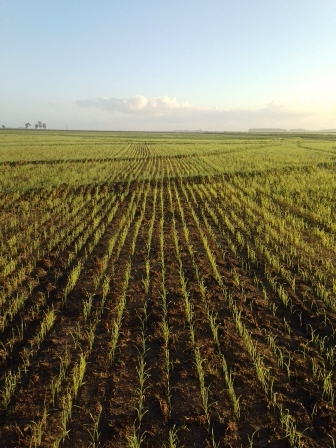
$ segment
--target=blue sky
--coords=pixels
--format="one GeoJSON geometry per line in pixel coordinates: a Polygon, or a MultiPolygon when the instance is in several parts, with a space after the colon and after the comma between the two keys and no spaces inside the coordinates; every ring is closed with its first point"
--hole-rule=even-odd
{"type": "Polygon", "coordinates": [[[0,124],[16,127],[42,120],[50,128],[126,130],[155,130],[198,129],[222,131],[244,131],[251,127],[274,127],[318,129],[336,127],[336,0],[202,0],[70,0],[64,1],[0,0],[0,124]]]}

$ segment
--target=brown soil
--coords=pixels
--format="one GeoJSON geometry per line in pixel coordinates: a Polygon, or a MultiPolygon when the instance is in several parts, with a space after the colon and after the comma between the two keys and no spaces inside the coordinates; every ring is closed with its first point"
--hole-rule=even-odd
{"type": "MultiPolygon", "coordinates": [[[[63,293],[70,271],[84,254],[91,237],[70,266],[65,267],[69,247],[55,255],[52,251],[41,258],[29,276],[36,282],[28,295],[24,306],[1,336],[3,343],[0,353],[0,386],[3,391],[6,372],[21,370],[21,376],[9,404],[0,414],[0,445],[9,448],[30,446],[33,429],[42,420],[44,405],[47,410],[46,421],[41,424],[42,441],[35,446],[50,447],[61,436],[62,411],[67,390],[72,395],[73,372],[81,353],[87,353],[87,366],[82,384],[73,400],[72,414],[67,423],[67,433],[60,443],[63,448],[95,446],[94,423],[98,420],[99,446],[103,448],[128,446],[131,435],[143,436],[143,447],[169,446],[169,434],[176,430],[179,447],[242,447],[251,446],[258,447],[286,447],[291,445],[282,424],[278,408],[274,407],[258,379],[253,361],[238,331],[226,297],[216,279],[198,229],[193,219],[191,207],[195,208],[202,230],[206,236],[226,289],[241,312],[241,318],[273,378],[278,402],[292,417],[298,432],[302,433],[302,447],[331,447],[331,437],[336,437],[335,408],[323,393],[323,383],[312,374],[312,359],[328,368],[327,359],[310,343],[309,325],[325,339],[326,349],[335,345],[334,333],[335,317],[328,309],[326,323],[320,313],[306,307],[300,293],[310,287],[309,282],[297,284],[296,293],[290,293],[297,312],[293,314],[285,308],[265,280],[265,261],[261,254],[256,265],[250,263],[244,250],[233,253],[223,231],[217,228],[206,210],[187,202],[180,187],[178,191],[196,263],[206,286],[206,299],[208,306],[217,317],[220,347],[232,375],[235,393],[240,399],[240,418],[235,415],[202,297],[194,263],[187,248],[182,217],[172,192],[179,249],[190,301],[192,305],[196,348],[200,351],[206,386],[209,396],[209,419],[205,414],[189,325],[187,321],[173,232],[173,219],[168,193],[169,183],[162,184],[164,203],[162,217],[161,212],[159,183],[152,240],[149,251],[150,267],[150,286],[147,294],[145,286],[148,233],[154,209],[153,185],[144,184],[144,190],[149,187],[145,211],[141,218],[144,193],[140,194],[141,183],[133,183],[111,222],[106,224],[104,233],[84,263],[79,279],[64,304],[63,293]],[[108,261],[105,273],[110,279],[109,290],[101,313],[103,294],[101,286],[95,292],[93,279],[99,274],[109,241],[121,224],[134,191],[137,203],[136,211],[120,253],[117,248],[120,235],[108,261]],[[167,292],[167,321],[170,329],[169,352],[171,369],[169,375],[171,399],[169,403],[163,332],[162,263],[160,249],[160,218],[164,218],[165,285],[167,292]],[[22,373],[22,354],[31,347],[46,311],[52,307],[56,312],[56,320],[39,347],[35,347],[26,371],[22,373]],[[114,359],[110,359],[111,340],[128,262],[132,262],[130,278],[126,291],[126,303],[114,359]],[[145,412],[140,425],[136,410],[139,402],[139,363],[142,347],[142,334],[145,338],[146,349],[144,354],[146,377],[143,401],[145,412]],[[267,340],[266,333],[273,335],[287,362],[290,353],[290,376],[285,367],[281,367],[267,340]],[[59,393],[52,399],[51,384],[59,372],[61,359],[68,361],[59,393]],[[25,325],[21,341],[17,336],[10,351],[10,341],[22,319],[25,325]],[[93,298],[91,312],[86,320],[83,313],[83,303],[91,294],[93,298]],[[132,245],[137,222],[142,219],[133,254],[132,245]],[[202,212],[214,231],[211,235],[202,216],[202,212]],[[266,285],[267,299],[256,279],[266,285]],[[90,331],[94,327],[94,341],[90,350],[90,331]],[[277,304],[276,314],[271,311],[270,300],[277,304]],[[148,317],[144,320],[143,309],[145,305],[148,317]]],[[[100,186],[115,192],[115,186],[100,186]]],[[[117,195],[123,194],[119,185],[117,195]]]]}

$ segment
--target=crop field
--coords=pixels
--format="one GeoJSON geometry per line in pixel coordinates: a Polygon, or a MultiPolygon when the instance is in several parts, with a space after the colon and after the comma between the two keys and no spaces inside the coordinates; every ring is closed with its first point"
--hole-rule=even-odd
{"type": "Polygon", "coordinates": [[[205,447],[335,447],[336,441],[336,136],[329,134],[186,134],[25,131],[0,131],[0,447],[86,448],[151,447],[182,448],[205,447]]]}

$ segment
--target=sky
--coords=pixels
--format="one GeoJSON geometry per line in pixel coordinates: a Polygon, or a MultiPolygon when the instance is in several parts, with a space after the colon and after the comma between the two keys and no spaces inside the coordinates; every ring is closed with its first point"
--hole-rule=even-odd
{"type": "Polygon", "coordinates": [[[50,129],[66,129],[171,131],[175,130],[240,131],[261,127],[320,129],[336,128],[336,0],[67,0],[0,0],[0,126],[19,127],[29,122],[33,125],[40,119],[50,129]]]}

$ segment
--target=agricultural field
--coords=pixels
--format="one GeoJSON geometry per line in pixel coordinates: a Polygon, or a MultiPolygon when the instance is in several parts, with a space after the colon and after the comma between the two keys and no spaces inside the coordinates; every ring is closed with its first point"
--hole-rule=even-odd
{"type": "Polygon", "coordinates": [[[168,448],[211,447],[334,447],[336,443],[336,199],[336,136],[331,134],[184,134],[27,131],[0,131],[0,447],[102,447],[164,447],[168,448]]]}

